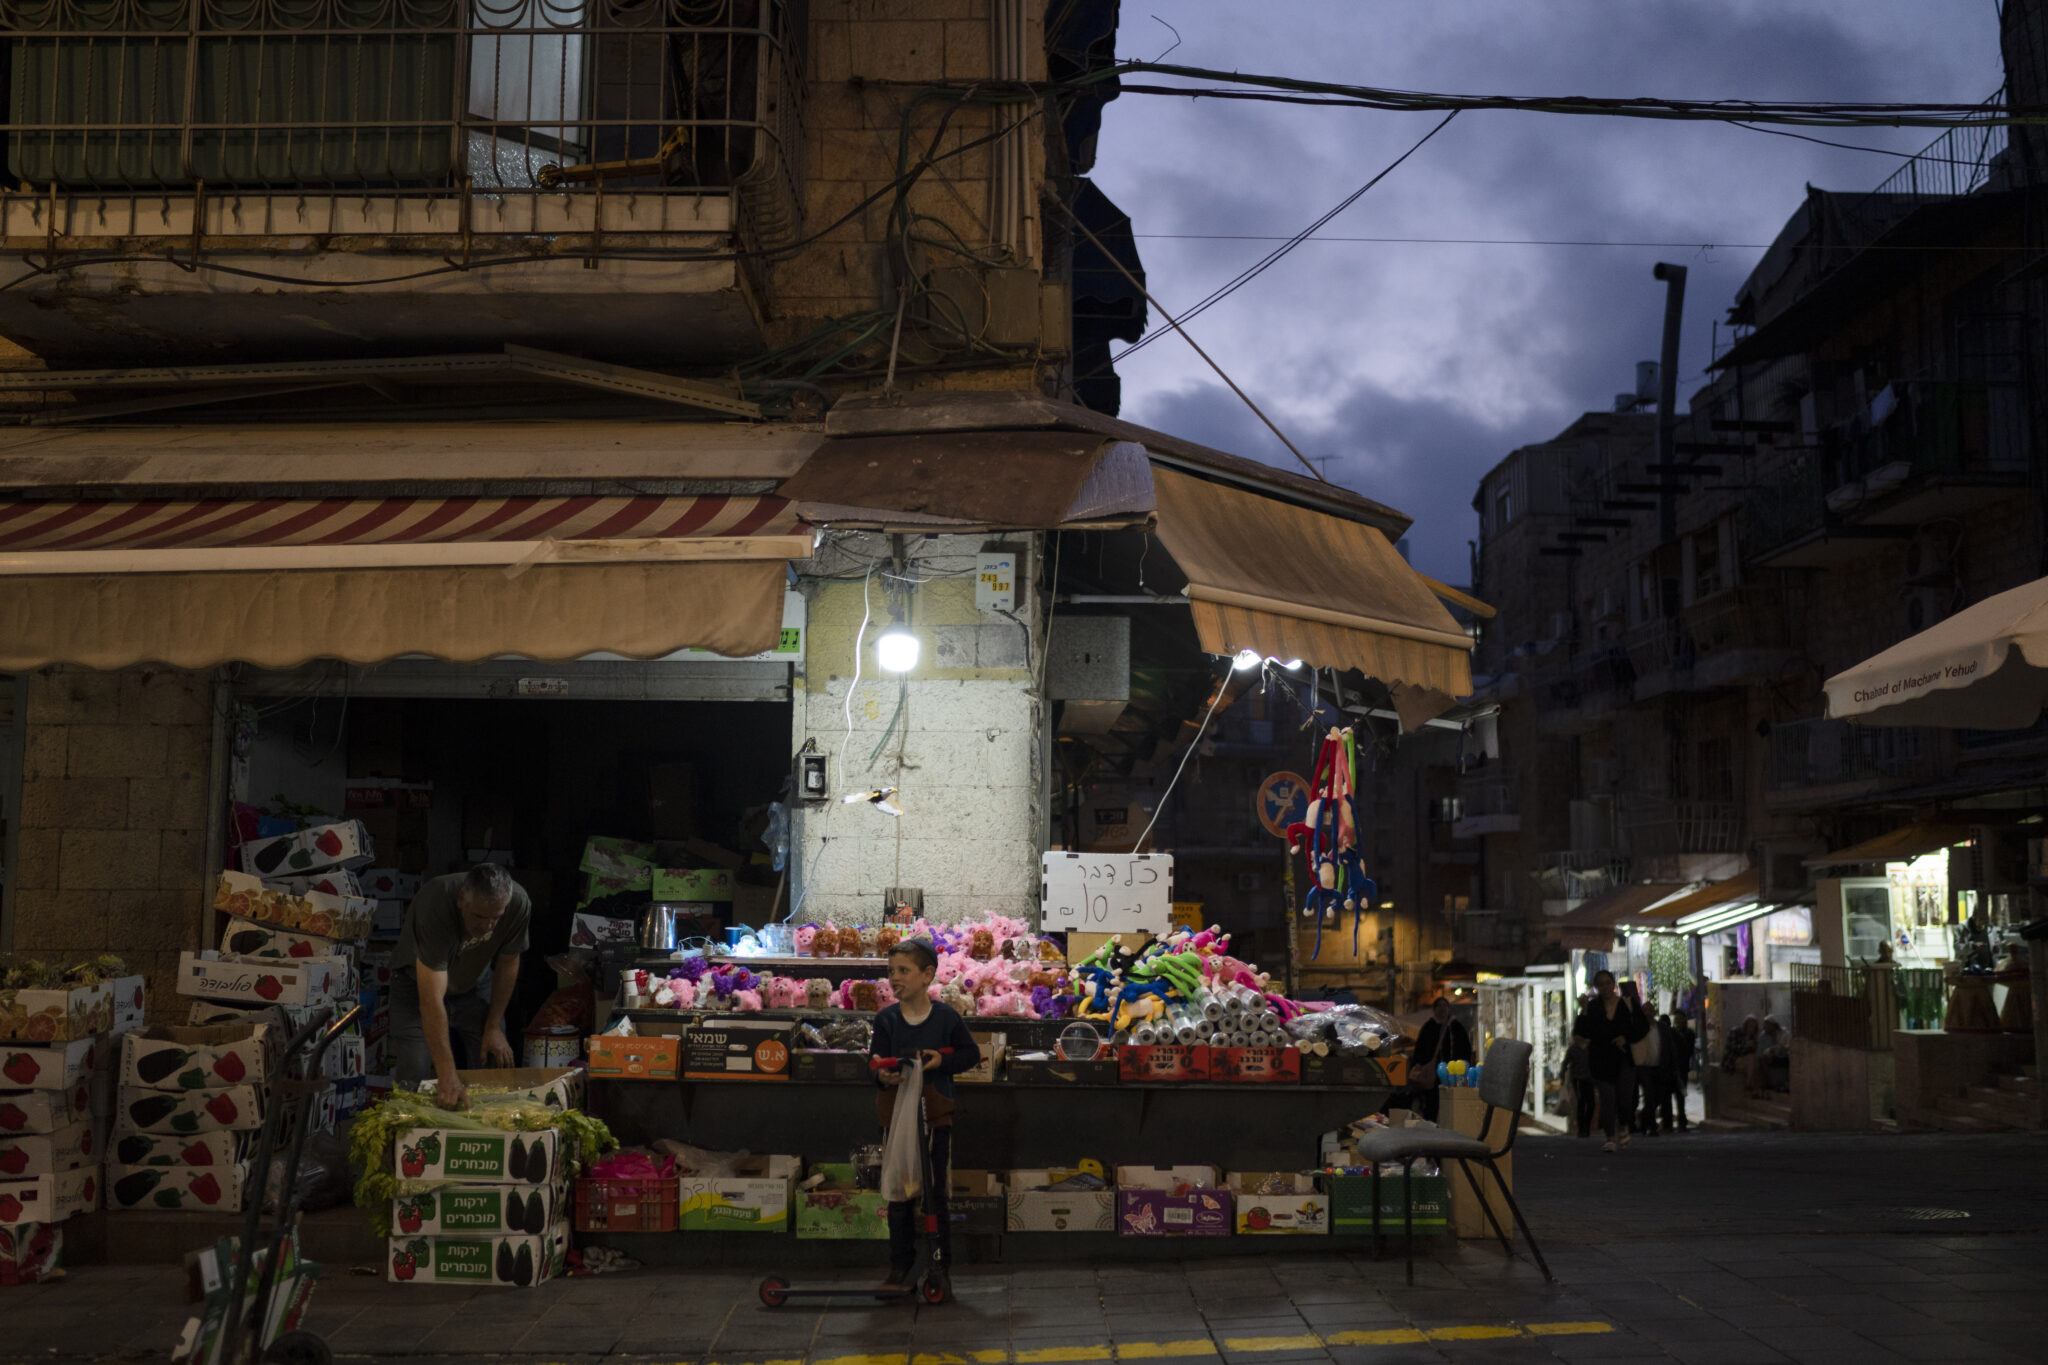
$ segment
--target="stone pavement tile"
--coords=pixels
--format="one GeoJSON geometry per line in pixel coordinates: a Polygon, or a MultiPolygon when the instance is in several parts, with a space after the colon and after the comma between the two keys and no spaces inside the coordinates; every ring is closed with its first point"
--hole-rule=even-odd
{"type": "Polygon", "coordinates": [[[1319,1345],[1289,1350],[1256,1349],[1247,1351],[1233,1351],[1226,1346],[1219,1351],[1220,1359],[1227,1365],[1280,1365],[1284,1362],[1319,1361],[1329,1361],[1329,1352],[1319,1345]]]}
{"type": "Polygon", "coordinates": [[[1661,1344],[1632,1333],[1618,1331],[1607,1334],[1549,1338],[1544,1344],[1557,1359],[1570,1362],[1593,1361],[1662,1361],[1670,1358],[1661,1344]]]}
{"type": "Polygon", "coordinates": [[[1714,1306],[1709,1309],[1715,1316],[1739,1328],[1746,1329],[1775,1326],[1812,1326],[1825,1325],[1827,1319],[1801,1306],[1764,1298],[1749,1303],[1714,1306]]]}
{"type": "Polygon", "coordinates": [[[1776,1365],[1797,1359],[1754,1340],[1745,1340],[1740,1342],[1717,1342],[1697,1344],[1667,1345],[1667,1353],[1685,1365],[1776,1365]]]}
{"type": "Polygon", "coordinates": [[[1805,1360],[1810,1353],[1822,1351],[1847,1351],[1868,1344],[1866,1339],[1845,1328],[1831,1325],[1812,1326],[1773,1326],[1752,1328],[1749,1334],[1766,1345],[1798,1360],[1805,1360]]]}
{"type": "Polygon", "coordinates": [[[2039,1360],[2038,1353],[2028,1357],[2022,1357],[1966,1336],[1946,1334],[1896,1338],[1872,1338],[1885,1348],[1911,1361],[1921,1362],[2014,1360],[2026,1358],[2039,1360]]]}
{"type": "Polygon", "coordinates": [[[1335,1365],[1440,1365],[1449,1358],[1432,1344],[1411,1344],[1362,1347],[1332,1347],[1327,1354],[1335,1365]]]}
{"type": "Polygon", "coordinates": [[[1784,1299],[1797,1300],[1812,1294],[1836,1296],[1855,1291],[1852,1280],[1826,1273],[1815,1268],[1808,1268],[1801,1274],[1776,1277],[1763,1286],[1768,1292],[1784,1299]]]}
{"type": "Polygon", "coordinates": [[[1199,1317],[1189,1314],[1163,1314],[1151,1316],[1113,1316],[1108,1319],[1107,1335],[1110,1340],[1119,1342],[1140,1341],[1183,1340],[1209,1336],[1208,1329],[1199,1317]]]}

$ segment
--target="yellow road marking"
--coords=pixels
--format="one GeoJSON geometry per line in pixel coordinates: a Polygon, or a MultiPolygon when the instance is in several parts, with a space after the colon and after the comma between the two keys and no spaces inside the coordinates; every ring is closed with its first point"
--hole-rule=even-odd
{"type": "Polygon", "coordinates": [[[1523,1334],[1518,1327],[1475,1325],[1427,1329],[1427,1334],[1431,1339],[1444,1340],[1478,1340],[1519,1337],[1523,1334]]]}
{"type": "Polygon", "coordinates": [[[1142,1342],[1118,1343],[1115,1348],[1117,1359],[1122,1360],[1153,1359],[1169,1357],[1215,1356],[1217,1349],[1215,1343],[1207,1339],[1191,1339],[1171,1342],[1142,1342]]]}
{"type": "Polygon", "coordinates": [[[1397,1329],[1361,1330],[1334,1333],[1325,1338],[1325,1344],[1335,1346],[1411,1344],[1421,1343],[1426,1340],[1424,1332],[1411,1328],[1397,1329]]]}
{"type": "Polygon", "coordinates": [[[861,1354],[827,1358],[812,1362],[812,1365],[908,1365],[908,1355],[900,1354],[861,1354]]]}
{"type": "Polygon", "coordinates": [[[1324,1343],[1315,1333],[1291,1336],[1227,1338],[1223,1342],[1224,1349],[1235,1352],[1257,1352],[1320,1348],[1324,1343]]]}
{"type": "Polygon", "coordinates": [[[1063,1346],[1013,1351],[1012,1359],[1019,1365],[1035,1365],[1040,1362],[1056,1362],[1098,1360],[1108,1360],[1113,1358],[1112,1348],[1108,1346],[1063,1346]]]}
{"type": "Polygon", "coordinates": [[[1611,1324],[1593,1321],[1581,1322],[1532,1323],[1525,1325],[1525,1330],[1536,1336],[1591,1334],[1609,1333],[1614,1330],[1611,1324]]]}

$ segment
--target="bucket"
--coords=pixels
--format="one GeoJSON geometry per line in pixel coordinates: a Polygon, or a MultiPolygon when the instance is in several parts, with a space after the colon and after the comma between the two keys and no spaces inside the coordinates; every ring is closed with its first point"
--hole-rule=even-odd
{"type": "Polygon", "coordinates": [[[568,1025],[558,1025],[551,1027],[529,1027],[524,1033],[524,1065],[529,1068],[559,1068],[573,1066],[581,1055],[583,1046],[580,1030],[568,1025]]]}

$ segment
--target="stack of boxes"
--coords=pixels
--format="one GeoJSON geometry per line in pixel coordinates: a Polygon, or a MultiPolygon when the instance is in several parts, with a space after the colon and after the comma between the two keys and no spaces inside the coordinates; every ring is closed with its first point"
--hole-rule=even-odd
{"type": "Polygon", "coordinates": [[[361,950],[360,1002],[363,1007],[363,1029],[368,1096],[373,1101],[390,1092],[392,1059],[389,1046],[391,958],[403,921],[404,911],[422,886],[423,875],[390,867],[377,867],[364,870],[360,875],[365,894],[373,900],[375,908],[371,935],[361,950]]]}
{"type": "Polygon", "coordinates": [[[490,1130],[417,1128],[401,1133],[390,1156],[403,1193],[393,1202],[387,1271],[391,1281],[528,1287],[562,1273],[569,1235],[567,1173],[561,1135],[553,1130],[518,1132],[490,1130]]]}
{"type": "Polygon", "coordinates": [[[200,1026],[163,1026],[128,1034],[121,1039],[118,1106],[108,1152],[107,1199],[109,1208],[236,1212],[252,1192],[250,1162],[275,1073],[280,1034],[288,1026],[276,1011],[264,1020],[200,1026]]]}

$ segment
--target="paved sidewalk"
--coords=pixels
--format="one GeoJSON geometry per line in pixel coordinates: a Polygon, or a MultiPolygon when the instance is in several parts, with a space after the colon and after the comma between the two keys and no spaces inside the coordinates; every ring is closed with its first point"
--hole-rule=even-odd
{"type": "MultiPolygon", "coordinates": [[[[1643,1143],[1606,1158],[1592,1144],[1536,1140],[1517,1148],[1518,1184],[1560,1283],[1547,1285],[1523,1252],[1509,1263],[1494,1242],[1449,1247],[1419,1264],[1410,1290],[1398,1259],[1243,1254],[1221,1260],[1085,1267],[968,1265],[957,1273],[958,1302],[938,1310],[850,1301],[767,1310],[754,1297],[761,1268],[650,1271],[552,1283],[525,1292],[394,1285],[340,1268],[316,1295],[312,1324],[343,1357],[710,1362],[726,1365],[1049,1365],[1069,1361],[1208,1359],[1225,1362],[1583,1361],[1777,1362],[2023,1361],[2048,1359],[2047,1139],[1859,1138],[1724,1135],[1643,1143]]],[[[0,1292],[0,1360],[161,1359],[183,1318],[177,1275],[166,1268],[84,1268],[57,1284],[0,1292]]]]}

